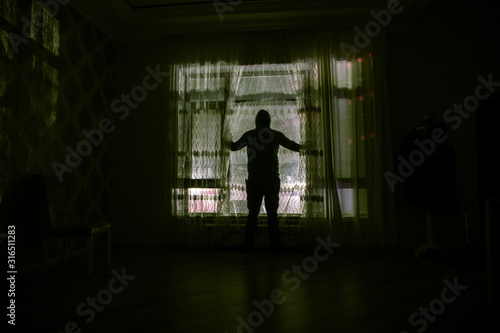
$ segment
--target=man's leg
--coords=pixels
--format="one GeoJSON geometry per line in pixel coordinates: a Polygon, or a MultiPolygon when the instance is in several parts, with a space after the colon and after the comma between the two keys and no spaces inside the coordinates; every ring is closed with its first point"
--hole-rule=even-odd
{"type": "Polygon", "coordinates": [[[256,232],[259,213],[262,201],[263,195],[259,189],[259,185],[257,182],[246,180],[247,196],[247,205],[249,212],[247,218],[245,235],[244,246],[246,248],[252,248],[254,244],[254,237],[256,232]]]}
{"type": "Polygon", "coordinates": [[[277,212],[279,205],[279,197],[280,183],[279,179],[275,181],[269,182],[266,190],[265,201],[265,205],[267,214],[268,224],[268,229],[270,240],[271,247],[274,249],[279,249],[280,245],[280,238],[279,223],[278,219],[277,212]]]}

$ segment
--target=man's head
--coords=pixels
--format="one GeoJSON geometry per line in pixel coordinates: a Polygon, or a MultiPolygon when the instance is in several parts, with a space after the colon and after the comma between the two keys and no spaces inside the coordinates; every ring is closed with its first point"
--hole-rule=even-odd
{"type": "Polygon", "coordinates": [[[265,110],[260,110],[257,114],[255,121],[256,126],[257,128],[270,127],[271,119],[270,114],[265,110]]]}

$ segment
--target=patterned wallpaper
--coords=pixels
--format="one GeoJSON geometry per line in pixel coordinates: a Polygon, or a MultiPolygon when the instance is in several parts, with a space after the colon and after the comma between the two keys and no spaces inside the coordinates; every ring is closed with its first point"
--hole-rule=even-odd
{"type": "Polygon", "coordinates": [[[99,129],[100,121],[110,114],[110,101],[113,94],[113,70],[114,54],[112,42],[100,31],[92,25],[68,4],[60,4],[56,1],[46,2],[53,4],[44,8],[36,1],[0,0],[0,200],[8,195],[11,182],[24,175],[33,174],[60,175],[61,184],[66,187],[71,223],[80,223],[109,219],[110,213],[110,146],[107,134],[100,135],[93,129],[99,129]],[[70,150],[74,156],[67,159],[70,150]],[[85,136],[84,130],[90,133],[85,136]]]}

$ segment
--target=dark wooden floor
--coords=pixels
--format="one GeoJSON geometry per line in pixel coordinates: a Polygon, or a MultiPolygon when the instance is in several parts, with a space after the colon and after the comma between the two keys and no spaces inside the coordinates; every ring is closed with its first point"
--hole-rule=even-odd
{"type": "MultiPolygon", "coordinates": [[[[85,276],[85,258],[74,258],[63,267],[54,266],[44,275],[36,273],[24,276],[19,285],[17,328],[30,328],[37,332],[64,332],[68,322],[74,321],[82,332],[268,332],[417,332],[423,325],[412,326],[409,322],[410,315],[421,307],[428,307],[430,302],[441,297],[445,278],[452,282],[456,277],[460,285],[467,285],[467,289],[450,304],[446,304],[444,310],[433,322],[429,322],[425,332],[456,332],[468,329],[473,332],[491,318],[491,312],[486,305],[486,283],[481,269],[463,270],[439,265],[414,258],[410,253],[386,250],[370,251],[338,248],[326,261],[319,262],[316,271],[313,266],[306,280],[291,273],[285,280],[282,275],[313,253],[298,251],[286,251],[276,254],[263,251],[244,253],[233,250],[177,250],[158,247],[113,247],[111,267],[104,266],[101,254],[97,253],[95,272],[93,276],[85,276]],[[105,303],[109,281],[113,278],[112,269],[135,277],[119,292],[113,294],[108,304],[87,323],[90,314],[80,315],[75,311],[81,303],[99,296],[105,303]],[[273,314],[260,318],[253,302],[269,300],[274,289],[281,289],[285,298],[282,304],[274,305],[273,314]],[[238,328],[238,317],[248,320],[248,316],[257,327],[248,329],[238,328]]],[[[121,283],[115,282],[114,287],[119,288],[121,283]]],[[[90,306],[85,305],[82,310],[88,310],[90,306]]],[[[80,332],[70,329],[66,332],[80,332]]]]}

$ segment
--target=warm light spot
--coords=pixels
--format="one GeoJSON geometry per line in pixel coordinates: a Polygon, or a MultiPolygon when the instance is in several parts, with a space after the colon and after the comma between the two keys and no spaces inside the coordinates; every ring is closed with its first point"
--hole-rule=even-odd
{"type": "Polygon", "coordinates": [[[371,138],[374,138],[374,133],[372,131],[371,135],[371,138]]]}
{"type": "Polygon", "coordinates": [[[360,101],[363,101],[364,99],[364,95],[362,95],[359,97],[360,101]]]}
{"type": "Polygon", "coordinates": [[[370,59],[372,56],[372,54],[370,52],[369,55],[370,59]]]}
{"type": "Polygon", "coordinates": [[[363,134],[361,137],[362,142],[363,141],[365,140],[365,136],[363,134]]]}
{"type": "Polygon", "coordinates": [[[362,56],[361,58],[360,56],[358,59],[358,62],[362,62],[363,60],[362,56]]]}
{"type": "Polygon", "coordinates": [[[373,97],[373,91],[370,92],[371,97],[373,97]]]}
{"type": "Polygon", "coordinates": [[[349,139],[348,143],[351,144],[352,144],[352,139],[349,139]]]}
{"type": "Polygon", "coordinates": [[[348,100],[348,105],[351,105],[352,103],[352,101],[350,100],[348,100]]]}
{"type": "Polygon", "coordinates": [[[348,62],[347,65],[347,67],[351,67],[351,62],[348,62]]]}

